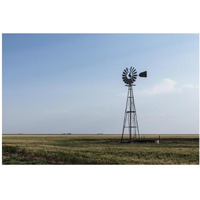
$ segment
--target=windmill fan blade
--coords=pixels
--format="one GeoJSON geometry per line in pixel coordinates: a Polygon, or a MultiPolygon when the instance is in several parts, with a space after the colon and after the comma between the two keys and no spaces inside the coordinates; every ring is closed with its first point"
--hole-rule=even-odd
{"type": "Polygon", "coordinates": [[[137,71],[135,70],[130,71],[133,73],[134,73],[137,71]]]}
{"type": "Polygon", "coordinates": [[[143,71],[145,72],[142,72],[138,75],[141,77],[147,77],[147,71],[143,71]]]}

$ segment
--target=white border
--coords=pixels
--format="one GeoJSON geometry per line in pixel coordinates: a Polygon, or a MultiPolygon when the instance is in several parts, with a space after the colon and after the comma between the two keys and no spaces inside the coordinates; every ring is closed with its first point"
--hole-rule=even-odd
{"type": "MultiPolygon", "coordinates": [[[[0,165],[0,197],[5,200],[10,199],[49,199],[140,199],[182,199],[199,199],[199,187],[200,173],[199,166],[111,166],[4,166],[0,165]]],[[[39,0],[30,1],[20,0],[16,1],[12,0],[7,1],[3,0],[0,6],[0,17],[1,33],[200,33],[199,23],[200,15],[198,1],[194,0],[187,1],[183,0],[169,0],[165,1],[153,0],[149,1],[145,0],[135,1],[125,0],[121,1],[107,0],[96,1],[88,0],[83,1],[79,0],[68,1],[60,0],[55,1],[39,0]]]]}

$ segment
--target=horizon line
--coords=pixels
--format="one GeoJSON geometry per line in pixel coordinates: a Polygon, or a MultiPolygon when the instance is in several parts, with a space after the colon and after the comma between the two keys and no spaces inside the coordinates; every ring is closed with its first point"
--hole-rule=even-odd
{"type": "MultiPolygon", "coordinates": [[[[88,133],[2,133],[2,135],[121,135],[121,133],[115,133],[117,134],[109,133],[111,134],[107,133],[90,133],[92,134],[88,133]]],[[[148,134],[149,133],[145,134],[139,134],[142,135],[160,135],[158,134],[163,135],[199,135],[199,133],[152,133],[148,134]]]]}

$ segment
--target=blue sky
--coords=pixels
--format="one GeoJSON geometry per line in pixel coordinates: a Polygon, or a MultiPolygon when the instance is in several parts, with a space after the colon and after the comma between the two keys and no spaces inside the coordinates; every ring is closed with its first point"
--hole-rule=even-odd
{"type": "Polygon", "coordinates": [[[135,100],[140,130],[141,134],[174,134],[198,133],[198,88],[199,36],[195,34],[3,34],[3,133],[96,133],[101,132],[109,134],[121,134],[123,121],[127,89],[121,79],[121,75],[124,68],[134,66],[138,72],[148,70],[148,78],[138,78],[134,90],[135,100]]]}

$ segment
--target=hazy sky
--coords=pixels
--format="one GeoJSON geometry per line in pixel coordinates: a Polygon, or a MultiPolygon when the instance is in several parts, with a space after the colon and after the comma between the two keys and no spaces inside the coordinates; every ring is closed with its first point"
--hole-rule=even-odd
{"type": "Polygon", "coordinates": [[[122,129],[127,89],[121,78],[123,68],[134,66],[138,72],[148,70],[148,78],[138,78],[134,90],[140,133],[145,134],[191,134],[198,133],[198,61],[199,36],[195,34],[3,34],[3,133],[91,133],[120,134],[122,129]]]}

